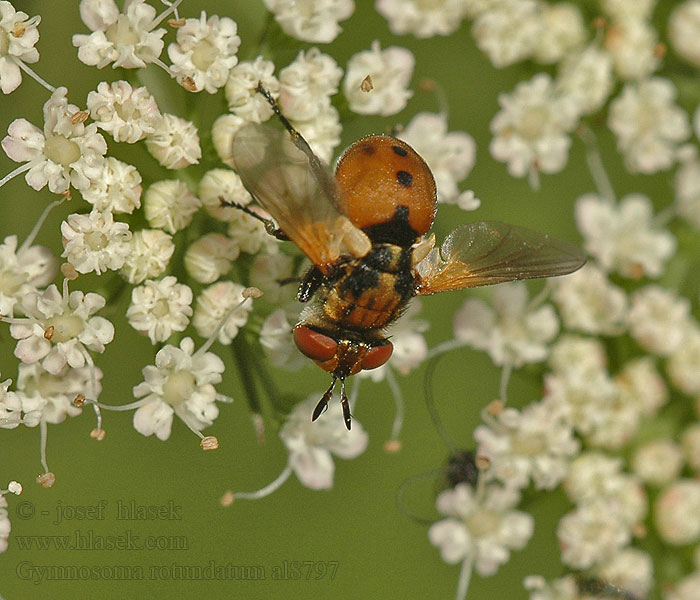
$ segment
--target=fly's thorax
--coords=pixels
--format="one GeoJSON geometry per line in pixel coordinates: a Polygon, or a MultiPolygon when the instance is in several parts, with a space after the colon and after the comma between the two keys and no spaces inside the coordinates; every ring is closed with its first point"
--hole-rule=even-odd
{"type": "Polygon", "coordinates": [[[326,318],[342,328],[357,330],[384,328],[398,317],[413,293],[414,279],[411,266],[410,250],[393,244],[376,244],[366,257],[348,262],[339,268],[337,277],[318,296],[326,318]]]}

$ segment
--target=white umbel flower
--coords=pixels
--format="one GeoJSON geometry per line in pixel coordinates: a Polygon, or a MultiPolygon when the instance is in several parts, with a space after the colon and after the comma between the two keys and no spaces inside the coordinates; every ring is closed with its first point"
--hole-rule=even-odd
{"type": "Polygon", "coordinates": [[[569,575],[555,579],[549,582],[544,577],[537,575],[527,575],[523,581],[523,585],[529,594],[529,600],[580,600],[579,589],[576,580],[573,575],[569,575]]]}
{"type": "Polygon", "coordinates": [[[201,204],[200,200],[191,192],[185,183],[180,180],[163,180],[153,184],[147,189],[144,199],[144,212],[147,220],[151,226],[161,228],[169,233],[173,234],[189,225],[201,204]]]}
{"type": "Polygon", "coordinates": [[[275,367],[290,371],[295,371],[308,364],[308,359],[300,353],[292,338],[293,323],[286,314],[285,310],[280,308],[271,313],[264,321],[260,330],[260,343],[267,358],[275,367]]]}
{"type": "Polygon", "coordinates": [[[670,168],[677,160],[678,145],[690,136],[690,127],[688,117],[684,110],[674,103],[677,93],[676,87],[666,79],[656,77],[625,86],[620,95],[611,102],[608,117],[608,125],[617,137],[618,148],[624,156],[627,167],[631,172],[652,173],[670,168]]]}
{"type": "Polygon", "coordinates": [[[639,598],[647,598],[654,582],[654,564],[650,555],[646,552],[629,545],[604,563],[598,566],[593,570],[593,574],[603,581],[608,582],[629,593],[639,598]]]}
{"type": "Polygon", "coordinates": [[[661,492],[654,505],[654,524],[662,540],[671,545],[686,545],[697,542],[700,538],[700,481],[689,479],[680,479],[672,483],[661,492]]]}
{"type": "Polygon", "coordinates": [[[82,192],[83,199],[92,204],[95,210],[130,214],[141,206],[142,180],[141,175],[134,166],[124,163],[113,157],[107,157],[104,162],[101,176],[82,192]]]}
{"type": "Polygon", "coordinates": [[[667,590],[665,590],[663,598],[665,600],[694,600],[700,596],[700,571],[696,571],[676,582],[667,590]]]}
{"type": "Polygon", "coordinates": [[[628,316],[630,336],[645,350],[652,353],[664,356],[671,354],[680,347],[692,325],[690,318],[690,304],[687,298],[677,295],[665,288],[655,285],[649,285],[634,292],[631,298],[631,304],[628,316]]]}
{"type": "Polygon", "coordinates": [[[604,48],[612,55],[615,71],[622,80],[639,80],[649,76],[655,71],[660,63],[660,54],[658,48],[658,40],[656,31],[652,25],[646,21],[634,18],[626,18],[614,22],[605,33],[604,48]]]}
{"type": "Polygon", "coordinates": [[[331,56],[320,52],[316,47],[305,52],[301,50],[295,60],[280,72],[280,93],[279,102],[283,112],[289,119],[300,121],[307,121],[315,118],[330,106],[330,97],[338,92],[338,86],[343,74],[342,70],[331,56]]]}
{"type": "Polygon", "coordinates": [[[557,89],[549,75],[540,72],[529,81],[518,84],[512,94],[502,94],[498,97],[501,109],[492,120],[490,127],[494,136],[489,147],[493,157],[500,161],[507,163],[509,173],[517,178],[528,175],[536,179],[538,172],[553,173],[562,171],[568,159],[568,153],[571,142],[569,134],[577,124],[579,116],[579,106],[573,97],[563,94],[557,89]]]}
{"type": "Polygon", "coordinates": [[[18,308],[26,315],[27,319],[18,320],[11,325],[10,330],[12,337],[18,340],[14,354],[25,364],[40,362],[44,369],[53,374],[59,374],[66,364],[75,368],[84,366],[88,361],[87,350],[102,353],[105,349],[105,345],[112,341],[114,334],[114,326],[107,319],[92,315],[105,306],[105,299],[98,294],[75,291],[68,293],[66,284],[62,295],[53,284],[43,291],[31,293],[21,299],[18,308]]]}
{"type": "Polygon", "coordinates": [[[669,18],[668,27],[668,37],[675,52],[694,66],[700,66],[700,0],[689,0],[679,5],[675,6],[669,18]]]}
{"type": "Polygon", "coordinates": [[[155,365],[149,365],[143,368],[144,381],[133,388],[134,398],[143,398],[133,417],[134,428],[146,437],[155,434],[158,439],[165,441],[170,437],[173,415],[177,415],[191,430],[198,432],[212,424],[220,412],[215,401],[230,402],[231,399],[217,392],[214,386],[221,382],[225,364],[218,356],[209,352],[194,352],[194,343],[191,338],[187,337],[180,342],[179,348],[168,344],[158,352],[155,359],[155,365]]]}
{"type": "Polygon", "coordinates": [[[606,369],[607,361],[605,349],[601,341],[595,338],[588,338],[571,334],[563,334],[552,347],[548,362],[554,371],[569,376],[579,376],[584,378],[593,372],[606,369]]]}
{"type": "Polygon", "coordinates": [[[274,75],[275,66],[273,62],[266,60],[261,56],[252,61],[242,61],[231,70],[230,75],[225,87],[225,94],[229,109],[237,116],[247,121],[260,123],[272,117],[272,110],[267,100],[257,92],[258,83],[261,82],[264,88],[274,96],[278,95],[280,88],[279,82],[274,75]]]}
{"type": "Polygon", "coordinates": [[[71,214],[61,224],[64,252],[60,255],[66,258],[80,274],[94,272],[98,275],[107,270],[118,270],[123,266],[130,249],[131,234],[127,223],[115,221],[111,212],[94,210],[87,214],[71,214]]]}
{"type": "Polygon", "coordinates": [[[514,408],[506,408],[487,425],[479,425],[474,432],[474,438],[478,445],[477,453],[479,457],[487,458],[490,464],[486,476],[496,478],[505,485],[520,488],[526,487],[531,479],[537,489],[554,489],[566,475],[568,460],[579,451],[579,442],[575,438],[564,406],[544,401],[526,406],[522,411],[514,408]]]}
{"type": "Polygon", "coordinates": [[[288,463],[302,484],[311,489],[329,489],[333,486],[334,466],[332,454],[344,459],[352,459],[363,453],[368,445],[368,436],[360,423],[354,418],[351,431],[345,428],[340,402],[331,402],[322,417],[312,423],[310,416],[319,399],[315,394],[296,406],[287,418],[279,434],[289,453],[288,463]]]}
{"type": "Polygon", "coordinates": [[[473,22],[472,30],[476,43],[480,50],[486,54],[496,68],[502,68],[527,58],[531,56],[537,44],[538,37],[541,33],[541,24],[538,3],[534,0],[505,0],[491,3],[488,9],[481,12],[473,22]]]}
{"type": "Polygon", "coordinates": [[[295,279],[294,262],[291,256],[281,253],[273,254],[264,253],[256,255],[250,273],[250,284],[263,292],[264,301],[275,306],[283,305],[295,299],[298,286],[298,278],[295,279]]]}
{"type": "Polygon", "coordinates": [[[232,156],[233,139],[235,134],[247,121],[243,118],[233,114],[223,114],[216,119],[212,125],[211,136],[214,147],[221,161],[230,167],[234,167],[232,156]]]}
{"type": "Polygon", "coordinates": [[[11,429],[18,427],[23,421],[21,401],[15,392],[8,389],[12,381],[8,379],[4,381],[0,381],[0,428],[11,429]]]}
{"type": "Polygon", "coordinates": [[[37,363],[20,365],[18,370],[17,395],[21,402],[23,414],[23,424],[33,428],[43,422],[57,424],[62,422],[68,417],[73,417],[81,414],[81,409],[74,404],[75,398],[80,394],[92,397],[95,401],[101,392],[102,371],[93,365],[76,368],[65,367],[55,374],[48,372],[37,363]]]}
{"type": "Polygon", "coordinates": [[[631,461],[631,470],[645,483],[655,486],[662,486],[670,483],[678,477],[683,466],[684,459],[681,448],[672,439],[657,439],[646,443],[636,448],[631,461]]]}
{"type": "Polygon", "coordinates": [[[654,224],[652,203],[648,197],[640,194],[631,194],[621,199],[617,207],[594,194],[587,194],[576,200],[575,215],[578,227],[583,236],[586,250],[595,257],[606,271],[616,271],[625,277],[636,279],[646,276],[654,278],[660,277],[664,273],[665,264],[675,251],[676,241],[671,233],[654,224]]]}
{"type": "Polygon", "coordinates": [[[605,369],[601,367],[587,366],[585,360],[580,364],[573,363],[564,370],[556,371],[545,376],[545,398],[555,404],[562,404],[567,410],[571,423],[578,432],[585,435],[590,434],[606,422],[608,405],[616,399],[617,391],[615,383],[605,369]]]}
{"type": "Polygon", "coordinates": [[[12,316],[15,304],[25,295],[49,284],[55,277],[59,263],[51,250],[42,246],[18,247],[18,242],[16,234],[6,237],[0,245],[0,316],[12,316]]]}
{"type": "Polygon", "coordinates": [[[700,162],[697,149],[693,146],[688,146],[688,152],[684,147],[679,154],[680,164],[675,176],[675,204],[678,214],[696,229],[700,230],[700,162]]]}
{"type": "MultiPolygon", "coordinates": [[[[229,224],[228,235],[237,245],[240,251],[250,254],[256,254],[261,248],[266,247],[268,252],[273,252],[276,245],[280,243],[277,239],[267,233],[262,222],[255,218],[240,211],[235,211],[238,213],[229,224]]],[[[263,211],[256,211],[260,213],[263,211]]]]}
{"type": "Polygon", "coordinates": [[[207,284],[212,283],[231,269],[232,263],[239,255],[239,249],[235,242],[223,234],[215,233],[209,233],[198,239],[189,246],[184,256],[184,266],[190,276],[198,282],[207,284]]]}
{"type": "Polygon", "coordinates": [[[142,0],[127,0],[124,6],[124,12],[120,13],[114,0],[80,0],[80,12],[82,20],[92,32],[91,34],[74,34],[72,40],[73,46],[78,47],[78,59],[87,65],[102,68],[113,62],[113,68],[143,68],[149,63],[158,61],[164,45],[162,38],[166,32],[165,28],[153,29],[157,24],[156,9],[142,0]]]}
{"type": "Polygon", "coordinates": [[[653,356],[644,356],[639,358],[627,361],[615,377],[615,381],[620,395],[627,397],[625,402],[634,405],[637,411],[644,417],[652,417],[656,415],[661,407],[669,401],[669,392],[664,378],[658,373],[653,356]]]}
{"type": "Polygon", "coordinates": [[[474,165],[476,153],[476,143],[470,134],[461,131],[447,132],[447,117],[444,113],[438,114],[424,112],[416,114],[406,127],[400,132],[400,137],[410,144],[426,162],[432,171],[436,183],[439,202],[448,203],[458,203],[460,196],[458,184],[467,177],[474,165]]]}
{"type": "Polygon", "coordinates": [[[595,45],[591,45],[579,52],[569,53],[561,62],[556,82],[557,88],[561,90],[563,94],[576,101],[582,114],[589,114],[597,112],[604,104],[612,91],[614,82],[612,59],[608,53],[601,50],[595,45]]]}
{"type": "Polygon", "coordinates": [[[230,18],[213,15],[208,20],[203,10],[199,19],[194,18],[186,19],[184,24],[176,31],[176,43],[171,43],[168,47],[168,54],[172,63],[171,70],[180,78],[189,78],[194,85],[194,91],[204,90],[212,94],[225,85],[231,69],[239,62],[236,53],[242,41],[237,34],[237,23],[230,18]]]}
{"type": "Polygon", "coordinates": [[[542,2],[539,7],[540,30],[533,49],[533,58],[538,62],[544,64],[552,64],[561,60],[575,49],[584,44],[587,34],[580,9],[575,5],[565,2],[560,2],[550,5],[542,2]]]}
{"type": "Polygon", "coordinates": [[[688,329],[681,344],[670,355],[666,365],[668,375],[673,385],[684,393],[690,396],[700,396],[700,330],[695,326],[688,329]]]}
{"type": "Polygon", "coordinates": [[[586,434],[585,439],[588,446],[598,448],[612,450],[620,450],[625,447],[638,431],[643,414],[641,402],[633,395],[629,393],[629,388],[622,390],[615,379],[615,392],[608,397],[605,402],[595,406],[600,413],[592,428],[586,434]]]}
{"type": "Polygon", "coordinates": [[[127,81],[119,80],[110,84],[104,81],[100,82],[96,90],[89,92],[87,99],[87,108],[90,112],[91,117],[101,130],[108,131],[117,142],[134,143],[155,132],[161,114],[154,98],[145,87],[134,88],[127,81]]]}
{"type": "Polygon", "coordinates": [[[36,63],[39,59],[39,54],[35,47],[39,39],[38,27],[40,20],[40,16],[30,17],[22,11],[16,11],[10,2],[3,0],[0,4],[0,89],[5,95],[13,92],[21,83],[22,78],[21,69],[18,63],[36,63]]]}
{"type": "Polygon", "coordinates": [[[190,165],[198,163],[202,155],[198,133],[196,127],[192,122],[165,112],[157,122],[154,132],[148,135],[146,139],[146,146],[150,154],[164,167],[170,169],[181,169],[190,165]]]}
{"type": "Polygon", "coordinates": [[[221,221],[229,222],[235,220],[241,211],[233,207],[222,206],[222,200],[228,202],[246,206],[253,200],[250,193],[246,190],[238,174],[230,169],[213,169],[206,172],[200,180],[198,191],[203,206],[208,214],[221,221]]]}
{"type": "Polygon", "coordinates": [[[563,564],[575,569],[586,569],[605,562],[609,560],[624,547],[631,540],[631,532],[628,525],[611,506],[609,502],[603,499],[586,502],[564,516],[560,521],[557,528],[557,537],[563,564]]]}
{"type": "Polygon", "coordinates": [[[527,288],[523,282],[501,284],[493,290],[493,309],[480,299],[470,297],[455,315],[454,322],[455,337],[473,348],[487,352],[496,365],[512,364],[516,368],[526,363],[540,362],[546,359],[549,352],[548,345],[559,332],[559,322],[551,305],[545,305],[531,310],[528,306],[529,301],[527,288]]]}
{"type": "Polygon", "coordinates": [[[11,530],[11,522],[9,518],[8,505],[7,501],[4,495],[0,495],[0,554],[5,552],[8,547],[8,541],[11,530]]]}
{"type": "Polygon", "coordinates": [[[182,331],[186,328],[193,313],[191,306],[193,298],[192,290],[186,285],[178,283],[174,276],[167,276],[160,280],[146,280],[144,284],[133,289],[131,297],[131,303],[126,313],[127,318],[131,326],[143,335],[147,335],[153,344],[167,340],[174,331],[182,331]]]}
{"type": "Polygon", "coordinates": [[[338,110],[328,102],[322,102],[319,111],[315,118],[305,121],[294,121],[293,124],[310,145],[316,155],[326,164],[330,163],[335,149],[340,144],[341,138],[342,126],[340,123],[340,116],[338,110]]]}
{"type": "Polygon", "coordinates": [[[175,247],[170,235],[160,230],[143,229],[134,233],[131,240],[129,252],[120,273],[132,284],[138,284],[149,278],[156,278],[164,273],[174,252],[175,247]]]}
{"type": "Polygon", "coordinates": [[[584,505],[599,502],[605,502],[609,513],[615,513],[627,526],[632,526],[646,517],[648,509],[647,499],[644,486],[640,482],[639,478],[623,471],[622,459],[599,452],[586,451],[570,462],[568,473],[564,481],[564,489],[571,500],[580,505],[584,505]]]}
{"type": "Polygon", "coordinates": [[[359,114],[374,114],[384,116],[394,115],[403,109],[413,92],[408,87],[414,69],[415,59],[411,51],[403,47],[392,46],[382,50],[378,40],[373,40],[370,50],[361,51],[352,56],[347,64],[343,88],[351,110],[359,114]],[[364,91],[362,84],[368,76],[373,85],[371,91],[364,91]]]}
{"type": "Polygon", "coordinates": [[[653,11],[657,0],[601,0],[600,4],[602,9],[607,15],[616,20],[628,19],[641,21],[649,18],[653,11]]]}
{"type": "Polygon", "coordinates": [[[220,325],[222,320],[233,307],[240,305],[226,318],[226,322],[219,332],[217,338],[221,344],[228,345],[237,335],[240,329],[246,324],[253,307],[252,300],[245,301],[242,293],[245,288],[240,284],[230,281],[222,281],[205,288],[197,297],[194,315],[192,322],[199,335],[206,338],[213,334],[220,325]]]}
{"type": "Polygon", "coordinates": [[[420,0],[376,0],[374,9],[387,20],[392,34],[401,35],[411,34],[420,39],[424,39],[439,35],[449,35],[458,29],[468,10],[468,6],[464,0],[439,0],[432,2],[424,2],[420,0]]]}
{"type": "Polygon", "coordinates": [[[524,548],[532,535],[534,527],[534,520],[531,514],[513,510],[520,500],[520,493],[512,488],[506,488],[493,484],[483,487],[483,493],[478,494],[468,483],[460,483],[453,489],[445,490],[439,494],[436,503],[439,512],[448,517],[431,525],[428,534],[431,543],[440,549],[442,559],[449,564],[454,564],[463,560],[469,555],[473,557],[475,569],[482,576],[493,575],[501,565],[506,563],[510,557],[510,551],[524,548]]]}
{"type": "Polygon", "coordinates": [[[338,22],[349,18],[355,10],[354,0],[263,0],[266,8],[275,14],[275,19],[286,34],[300,40],[313,43],[331,43],[341,31],[338,22]]]}
{"type": "Polygon", "coordinates": [[[24,119],[16,119],[9,125],[8,134],[2,141],[2,146],[8,157],[16,162],[28,163],[25,179],[33,189],[39,190],[48,185],[50,191],[57,194],[65,193],[71,185],[81,191],[87,188],[101,176],[104,158],[107,148],[104,138],[97,131],[97,126],[93,123],[87,126],[79,120],[74,123],[74,116],[79,110],[77,106],[68,103],[66,87],[60,87],[53,92],[50,99],[44,105],[44,132],[24,119]]]}
{"type": "Polygon", "coordinates": [[[626,320],[627,300],[624,290],[611,283],[601,269],[593,263],[588,263],[582,269],[565,277],[553,279],[550,284],[553,288],[552,296],[562,316],[563,323],[567,328],[595,335],[602,334],[613,335],[622,331],[626,320]]]}

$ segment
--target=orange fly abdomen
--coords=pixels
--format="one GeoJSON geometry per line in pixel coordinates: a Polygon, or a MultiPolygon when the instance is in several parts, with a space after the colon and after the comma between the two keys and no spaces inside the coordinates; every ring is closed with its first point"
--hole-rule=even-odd
{"type": "Polygon", "coordinates": [[[411,230],[411,235],[405,235],[406,239],[411,238],[407,245],[412,244],[418,236],[424,235],[432,226],[437,206],[435,181],[427,164],[408,144],[392,136],[379,135],[362,138],[347,149],[339,160],[336,170],[336,179],[342,192],[339,202],[339,208],[355,226],[365,231],[372,239],[371,228],[385,225],[396,219],[398,209],[407,213],[404,217],[411,230]]]}

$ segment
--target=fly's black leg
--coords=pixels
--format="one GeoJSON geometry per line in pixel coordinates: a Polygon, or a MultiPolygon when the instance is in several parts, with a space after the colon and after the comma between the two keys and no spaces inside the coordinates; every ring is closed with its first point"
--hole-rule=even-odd
{"type": "Polygon", "coordinates": [[[347,429],[351,431],[351,418],[349,402],[348,398],[345,391],[345,380],[344,377],[341,381],[341,403],[345,424],[347,429]]]}
{"type": "Polygon", "coordinates": [[[308,302],[326,280],[326,279],[318,268],[313,265],[307,272],[300,283],[297,295],[297,299],[301,302],[308,302]]]}
{"type": "Polygon", "coordinates": [[[327,409],[329,401],[332,399],[333,392],[337,377],[334,375],[330,386],[324,394],[319,402],[315,408],[312,415],[312,421],[316,421],[323,412],[327,409]]]}
{"type": "Polygon", "coordinates": [[[309,165],[317,181],[327,196],[335,202],[337,201],[337,185],[334,177],[329,169],[321,161],[316,155],[302,135],[297,131],[289,121],[282,113],[278,102],[263,85],[259,80],[255,90],[262,95],[270,105],[273,111],[285,128],[290,134],[293,142],[307,157],[309,161],[309,165]]]}
{"type": "Polygon", "coordinates": [[[241,204],[220,199],[221,206],[226,207],[232,207],[245,213],[263,223],[265,229],[268,234],[282,241],[289,241],[289,239],[285,233],[275,225],[274,221],[265,218],[255,212],[246,206],[242,205],[241,204]]]}

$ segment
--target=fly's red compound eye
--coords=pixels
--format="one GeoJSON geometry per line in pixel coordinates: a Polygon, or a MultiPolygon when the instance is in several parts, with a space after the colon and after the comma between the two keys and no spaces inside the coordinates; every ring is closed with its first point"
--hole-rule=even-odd
{"type": "Polygon", "coordinates": [[[379,346],[375,346],[369,349],[362,361],[362,369],[367,370],[376,368],[386,363],[393,353],[393,346],[390,342],[379,346]]]}
{"type": "Polygon", "coordinates": [[[299,350],[307,357],[317,361],[327,361],[334,357],[338,345],[335,340],[304,325],[298,325],[293,332],[293,338],[299,350]]]}

